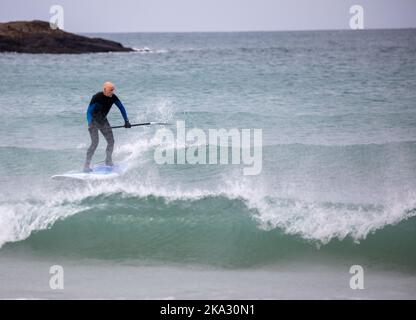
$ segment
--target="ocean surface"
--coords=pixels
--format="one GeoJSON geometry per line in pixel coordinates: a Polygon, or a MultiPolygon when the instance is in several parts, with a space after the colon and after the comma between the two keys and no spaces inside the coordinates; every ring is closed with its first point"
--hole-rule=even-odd
{"type": "MultiPolygon", "coordinates": [[[[416,29],[399,30],[209,33],[154,33],[92,34],[136,48],[136,52],[71,55],[0,53],[0,298],[273,298],[412,298],[416,296],[416,29]],[[155,150],[163,143],[154,137],[160,126],[115,129],[115,162],[128,163],[128,170],[122,177],[108,181],[90,182],[53,181],[52,175],[82,168],[89,141],[86,120],[86,109],[91,98],[108,79],[116,84],[116,93],[126,107],[131,122],[159,121],[173,123],[183,119],[188,129],[263,129],[262,170],[259,175],[249,176],[243,174],[244,165],[183,164],[161,165],[154,161],[155,150]],[[61,264],[65,271],[65,290],[49,289],[49,266],[61,264]],[[349,286],[351,265],[361,265],[365,273],[365,290],[352,290],[349,286]]],[[[94,158],[95,164],[104,160],[106,143],[100,135],[100,143],[94,158]]],[[[124,124],[115,105],[108,116],[113,125],[124,124]]],[[[194,145],[188,140],[186,149],[194,145]]]]}

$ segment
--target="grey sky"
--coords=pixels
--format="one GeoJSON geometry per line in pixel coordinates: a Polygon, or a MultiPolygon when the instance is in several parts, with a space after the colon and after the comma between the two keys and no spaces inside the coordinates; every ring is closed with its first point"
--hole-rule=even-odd
{"type": "Polygon", "coordinates": [[[395,28],[416,27],[416,0],[117,0],[1,0],[0,21],[25,20],[39,19],[49,21],[50,16],[49,9],[52,4],[63,5],[65,30],[72,32],[128,32],[167,31],[234,31],[257,30],[305,30],[328,29],[348,29],[350,16],[349,7],[355,4],[363,5],[364,11],[364,27],[369,29],[376,28],[395,28]]]}

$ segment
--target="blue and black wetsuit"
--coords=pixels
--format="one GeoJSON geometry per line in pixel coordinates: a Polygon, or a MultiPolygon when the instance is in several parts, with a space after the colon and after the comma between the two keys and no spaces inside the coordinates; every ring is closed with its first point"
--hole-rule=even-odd
{"type": "Polygon", "coordinates": [[[114,145],[114,139],[111,127],[107,119],[107,116],[113,104],[116,104],[120,111],[125,122],[128,122],[127,112],[118,97],[114,94],[110,97],[105,96],[103,92],[99,92],[93,96],[87,110],[88,129],[91,137],[91,144],[87,152],[85,167],[89,167],[93,155],[99,143],[99,139],[98,130],[102,133],[107,142],[106,155],[106,165],[113,165],[112,160],[112,156],[114,145]]]}

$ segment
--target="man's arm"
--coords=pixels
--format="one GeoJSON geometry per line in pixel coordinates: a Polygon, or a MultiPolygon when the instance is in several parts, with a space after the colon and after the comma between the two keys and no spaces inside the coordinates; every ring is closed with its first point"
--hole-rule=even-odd
{"type": "Polygon", "coordinates": [[[94,110],[96,106],[96,104],[94,103],[90,103],[87,110],[87,119],[88,125],[90,125],[92,121],[92,115],[94,110]]]}
{"type": "Polygon", "coordinates": [[[127,113],[123,105],[120,100],[116,100],[115,103],[118,108],[120,111],[122,115],[125,122],[129,122],[128,118],[127,113]]]}

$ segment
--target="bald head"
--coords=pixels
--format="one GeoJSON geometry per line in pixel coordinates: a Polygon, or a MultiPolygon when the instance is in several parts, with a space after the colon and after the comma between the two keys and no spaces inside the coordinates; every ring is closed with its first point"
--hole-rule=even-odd
{"type": "Polygon", "coordinates": [[[111,97],[113,94],[115,90],[115,87],[113,83],[106,81],[103,85],[103,94],[106,96],[111,97]]]}

